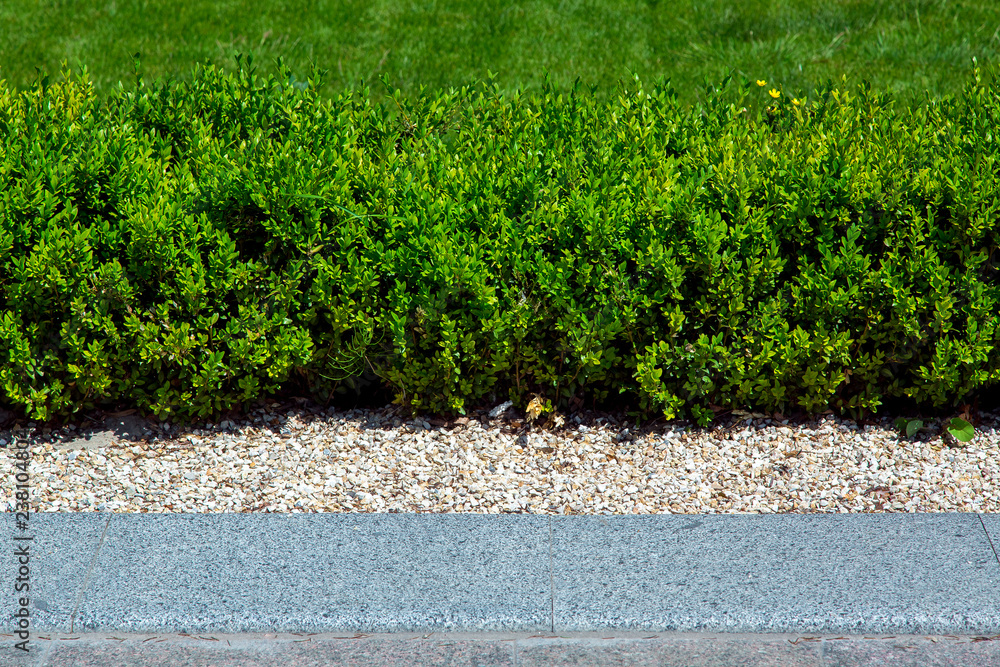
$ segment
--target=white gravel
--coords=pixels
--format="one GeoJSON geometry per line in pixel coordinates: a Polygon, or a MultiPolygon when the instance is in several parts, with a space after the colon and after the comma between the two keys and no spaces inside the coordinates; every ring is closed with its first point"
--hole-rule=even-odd
{"type": "MultiPolygon", "coordinates": [[[[1000,503],[1000,417],[984,412],[972,442],[955,444],[938,423],[912,439],[900,438],[886,416],[876,428],[826,416],[796,426],[769,419],[732,419],[724,426],[693,428],[672,423],[635,433],[592,415],[548,418],[547,428],[517,420],[513,410],[439,425],[396,417],[391,409],[311,414],[301,408],[272,412],[277,405],[252,412],[245,420],[198,425],[177,434],[158,425],[150,437],[92,449],[66,448],[66,442],[80,433],[65,429],[48,434],[29,427],[8,433],[5,439],[28,443],[31,453],[30,482],[32,511],[191,512],[437,512],[579,514],[841,512],[998,512],[1000,503]]],[[[0,450],[0,504],[12,510],[15,473],[12,442],[0,450]]]]}

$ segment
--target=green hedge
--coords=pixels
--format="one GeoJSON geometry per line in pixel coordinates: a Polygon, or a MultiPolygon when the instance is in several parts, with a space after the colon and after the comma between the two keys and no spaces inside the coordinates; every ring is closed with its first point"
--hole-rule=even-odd
{"type": "Polygon", "coordinates": [[[886,397],[911,397],[920,404],[943,406],[1000,381],[998,137],[1000,88],[975,69],[962,95],[904,109],[863,83],[856,91],[840,90],[831,82],[809,100],[791,100],[764,82],[727,80],[707,90],[706,105],[681,109],[668,81],[645,89],[639,79],[620,83],[616,99],[601,106],[578,89],[503,99],[493,81],[372,105],[368,87],[325,101],[314,92],[322,73],[314,69],[305,90],[287,84],[289,72],[262,80],[241,60],[238,75],[197,67],[191,84],[143,81],[98,100],[84,73],[19,91],[0,81],[0,401],[40,420],[123,401],[159,417],[180,420],[210,415],[276,391],[296,377],[322,401],[371,374],[414,411],[455,414],[487,396],[508,397],[521,408],[537,393],[553,408],[623,392],[647,414],[710,421],[711,405],[772,410],[876,410],[886,397]]]}

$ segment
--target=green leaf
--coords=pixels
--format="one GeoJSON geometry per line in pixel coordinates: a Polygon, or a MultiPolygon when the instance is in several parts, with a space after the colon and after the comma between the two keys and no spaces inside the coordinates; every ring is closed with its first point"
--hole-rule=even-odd
{"type": "Polygon", "coordinates": [[[924,426],[922,420],[907,420],[904,418],[900,418],[895,421],[895,426],[898,431],[905,432],[906,437],[911,437],[924,426]]]}
{"type": "Polygon", "coordinates": [[[974,436],[974,427],[968,422],[959,418],[954,418],[951,421],[947,431],[957,440],[961,442],[969,442],[974,436]]]}

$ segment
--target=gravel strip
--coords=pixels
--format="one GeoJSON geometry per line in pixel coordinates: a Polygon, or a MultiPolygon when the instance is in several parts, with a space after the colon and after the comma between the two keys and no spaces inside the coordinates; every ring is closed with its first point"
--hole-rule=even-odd
{"type": "Polygon", "coordinates": [[[746,415],[709,428],[687,427],[675,422],[636,432],[588,414],[548,418],[548,428],[509,417],[513,409],[445,423],[401,418],[389,407],[378,410],[275,410],[277,403],[259,407],[241,419],[195,425],[178,433],[167,424],[151,426],[151,437],[116,438],[107,446],[94,448],[66,447],[82,431],[71,425],[48,433],[31,425],[0,434],[0,483],[0,504],[13,511],[15,462],[10,441],[27,442],[31,450],[30,481],[32,511],[183,512],[429,512],[576,514],[1000,511],[1000,415],[982,413],[970,443],[944,442],[941,421],[925,420],[931,429],[910,439],[898,436],[889,417],[865,427],[828,415],[798,424],[746,415]]]}

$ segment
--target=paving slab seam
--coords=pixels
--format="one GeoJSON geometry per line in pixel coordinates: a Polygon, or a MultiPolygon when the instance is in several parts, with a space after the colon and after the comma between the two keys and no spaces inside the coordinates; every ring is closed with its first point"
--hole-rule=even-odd
{"type": "Polygon", "coordinates": [[[554,634],[555,630],[555,600],[554,577],[553,548],[553,540],[552,517],[548,518],[548,536],[549,566],[550,598],[550,629],[554,634]]]}
{"type": "Polygon", "coordinates": [[[77,613],[81,604],[102,547],[104,543],[109,525],[113,515],[109,515],[105,522],[101,537],[92,557],[87,571],[78,593],[70,618],[70,632],[72,633],[75,629],[75,621],[77,613]]]}
{"type": "Polygon", "coordinates": [[[997,561],[998,565],[1000,565],[1000,554],[998,554],[996,547],[993,542],[984,521],[981,513],[976,513],[982,526],[988,542],[991,549],[997,561]]]}

